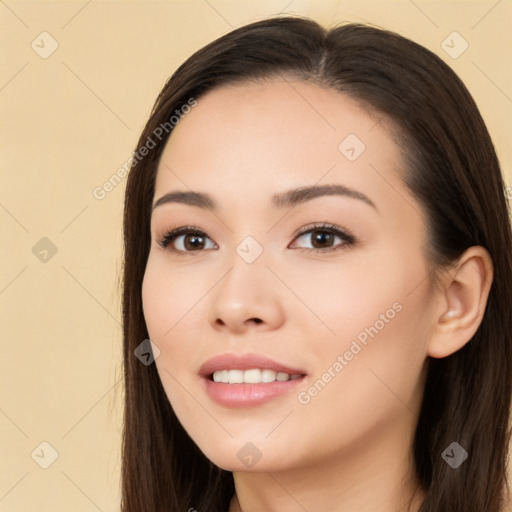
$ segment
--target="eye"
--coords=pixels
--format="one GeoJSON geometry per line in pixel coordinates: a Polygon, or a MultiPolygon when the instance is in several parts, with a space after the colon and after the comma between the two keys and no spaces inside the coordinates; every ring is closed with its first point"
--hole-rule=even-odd
{"type": "Polygon", "coordinates": [[[335,225],[331,224],[319,223],[312,226],[307,226],[299,230],[295,235],[294,240],[302,238],[311,240],[311,247],[301,247],[305,250],[317,252],[327,252],[337,250],[354,244],[356,240],[354,236],[348,233],[344,230],[335,225]],[[340,242],[336,245],[332,245],[336,242],[337,238],[340,242]]]}
{"type": "Polygon", "coordinates": [[[211,241],[203,231],[193,226],[184,226],[168,231],[158,242],[163,248],[167,248],[171,245],[170,250],[177,253],[182,253],[197,252],[206,249],[219,248],[216,244],[211,241]],[[208,241],[212,242],[209,245],[207,242],[208,241]]]}
{"type": "MultiPolygon", "coordinates": [[[[308,247],[299,247],[304,250],[316,252],[327,252],[337,250],[355,244],[356,240],[355,237],[337,226],[332,224],[319,223],[312,226],[307,226],[302,228],[295,233],[294,237],[294,241],[303,238],[306,240],[309,238],[312,246],[308,247]]],[[[183,254],[195,252],[200,252],[205,249],[218,249],[218,246],[201,230],[193,226],[184,226],[168,231],[158,242],[161,247],[168,248],[173,252],[183,254]]],[[[298,247],[293,246],[296,242],[289,247],[293,249],[298,247]]]]}

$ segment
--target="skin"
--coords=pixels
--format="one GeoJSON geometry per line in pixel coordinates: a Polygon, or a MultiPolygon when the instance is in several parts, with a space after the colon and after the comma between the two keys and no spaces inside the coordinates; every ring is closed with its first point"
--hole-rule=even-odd
{"type": "MultiPolygon", "coordinates": [[[[426,252],[427,236],[422,208],[403,184],[404,163],[388,122],[340,93],[300,80],[277,79],[219,87],[200,98],[196,107],[179,121],[162,154],[155,185],[155,201],[173,189],[209,193],[219,205],[215,211],[175,202],[155,207],[151,222],[152,243],[142,288],[144,313],[151,340],[162,351],[155,362],[165,390],[179,421],[204,454],[218,466],[234,473],[236,490],[229,512],[328,510],[340,512],[395,512],[406,509],[408,498],[415,494],[411,511],[417,511],[423,494],[412,473],[410,452],[423,392],[427,357],[445,357],[467,343],[481,321],[492,276],[491,261],[484,248],[470,248],[454,267],[441,274],[439,287],[432,286],[426,252]],[[212,356],[225,353],[257,353],[307,372],[305,380],[291,392],[251,408],[231,408],[217,404],[205,394],[198,370],[212,356]],[[398,302],[402,308],[345,366],[306,405],[298,400],[349,348],[355,338],[398,302]],[[274,209],[269,200],[274,193],[314,184],[340,184],[365,194],[376,207],[353,197],[325,195],[287,209],[274,209]],[[157,243],[173,227],[195,225],[207,234],[204,249],[178,253],[157,243]],[[339,238],[325,244],[339,250],[320,252],[311,233],[293,237],[297,229],[324,221],[351,232],[357,241],[352,246],[339,238]],[[355,161],[349,161],[337,147],[350,134],[355,134],[367,147],[355,161]],[[235,250],[248,235],[256,239],[264,251],[253,263],[247,263],[235,250]],[[249,469],[236,455],[249,441],[261,452],[261,459],[249,469]]],[[[183,250],[184,235],[175,240],[174,247],[183,250]]]]}

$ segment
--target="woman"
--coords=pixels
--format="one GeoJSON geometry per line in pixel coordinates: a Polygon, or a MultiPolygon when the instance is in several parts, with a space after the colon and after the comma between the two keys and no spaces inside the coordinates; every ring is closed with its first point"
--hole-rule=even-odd
{"type": "Polygon", "coordinates": [[[277,17],[241,27],[202,48],[180,66],[162,90],[140,138],[125,197],[124,354],[126,395],[122,477],[122,511],[332,511],[496,512],[504,506],[512,374],[511,342],[512,240],[503,180],[490,136],[472,98],[456,74],[432,52],[396,34],[369,26],[346,24],[328,31],[307,18],[277,17]]]}

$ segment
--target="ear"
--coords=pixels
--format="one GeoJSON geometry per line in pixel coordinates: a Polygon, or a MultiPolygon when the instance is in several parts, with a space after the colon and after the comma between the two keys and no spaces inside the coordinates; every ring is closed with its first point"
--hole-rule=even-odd
{"type": "Polygon", "coordinates": [[[491,256],[485,248],[480,246],[473,246],[466,250],[453,267],[446,271],[440,279],[437,303],[435,309],[434,323],[427,349],[428,355],[435,358],[441,358],[449,356],[464,346],[475,334],[483,318],[494,273],[491,256]]]}

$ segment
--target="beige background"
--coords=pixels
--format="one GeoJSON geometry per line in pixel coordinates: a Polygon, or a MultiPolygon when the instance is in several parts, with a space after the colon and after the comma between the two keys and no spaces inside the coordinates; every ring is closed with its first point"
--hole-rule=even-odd
{"type": "Polygon", "coordinates": [[[280,12],[308,15],[326,24],[344,21],[366,21],[394,30],[432,49],[455,69],[472,92],[489,127],[510,186],[512,182],[512,147],[509,136],[512,105],[512,4],[508,1],[304,1],[298,0],[236,1],[214,0],[148,2],[139,1],[27,2],[8,0],[0,2],[2,57],[0,65],[1,153],[0,224],[2,229],[0,295],[2,335],[0,405],[1,462],[0,479],[0,511],[76,512],[113,511],[119,510],[119,457],[122,393],[120,362],[121,355],[119,274],[121,266],[121,227],[124,180],[100,201],[93,196],[93,189],[103,184],[129,157],[160,88],[175,68],[195,50],[234,27],[280,12]],[[467,50],[455,60],[440,45],[455,30],[470,44],[467,50]],[[39,443],[48,442],[59,456],[46,470],[39,465],[51,462],[51,449],[39,443]],[[39,55],[50,50],[52,42],[45,30],[60,46],[46,59],[39,55]],[[39,241],[46,236],[58,250],[53,256],[48,241],[39,241]]]}

